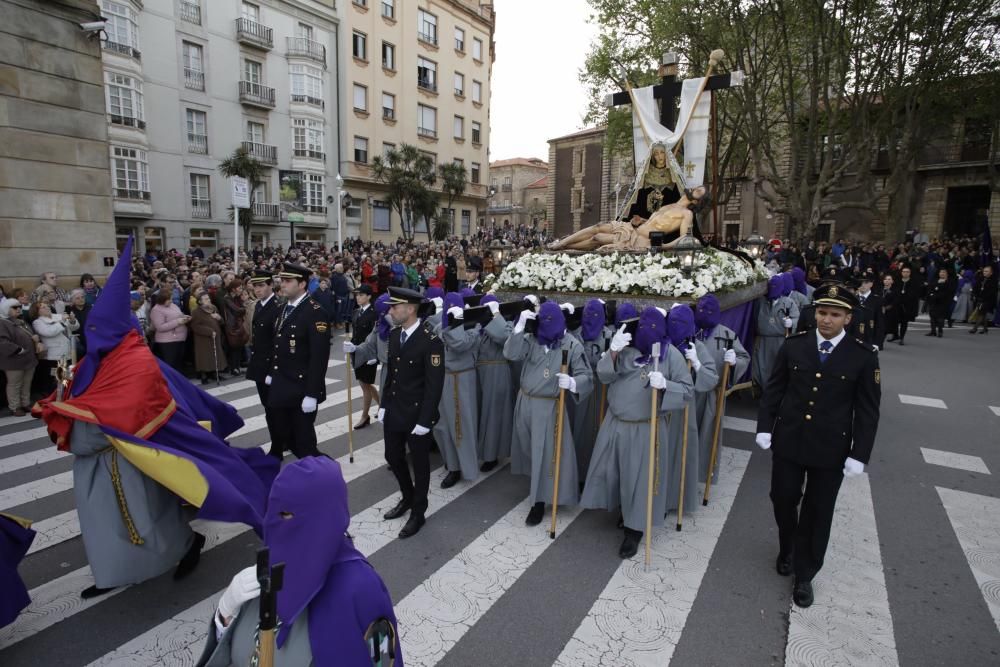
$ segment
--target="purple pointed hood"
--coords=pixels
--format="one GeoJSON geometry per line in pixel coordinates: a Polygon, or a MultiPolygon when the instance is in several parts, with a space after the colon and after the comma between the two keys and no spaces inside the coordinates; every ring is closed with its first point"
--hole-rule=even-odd
{"type": "Polygon", "coordinates": [[[677,348],[683,352],[687,349],[689,341],[694,338],[696,329],[695,322],[694,313],[688,305],[684,304],[674,307],[669,311],[667,319],[667,330],[671,340],[677,348]]]}
{"type": "Polygon", "coordinates": [[[391,329],[391,325],[386,318],[390,307],[389,302],[390,297],[388,293],[384,293],[376,300],[374,308],[378,319],[376,324],[378,338],[384,342],[388,340],[391,329]]]}
{"type": "Polygon", "coordinates": [[[449,320],[447,311],[454,306],[464,310],[464,301],[462,296],[460,293],[450,292],[443,297],[442,318],[441,322],[443,328],[447,328],[449,320]]]}
{"type": "Polygon", "coordinates": [[[429,287],[425,290],[424,297],[428,300],[435,298],[443,298],[445,294],[444,290],[440,287],[433,287],[429,287]]]}
{"type": "Polygon", "coordinates": [[[804,295],[808,294],[807,293],[806,272],[800,267],[797,266],[792,268],[791,273],[794,284],[794,289],[804,295]]]}
{"type": "Polygon", "coordinates": [[[605,324],[605,303],[599,299],[596,298],[588,300],[583,311],[581,323],[582,337],[584,341],[593,341],[599,338],[605,324]]]}
{"type": "Polygon", "coordinates": [[[468,287],[463,287],[459,292],[460,297],[476,296],[478,293],[473,289],[468,287]]]}
{"type": "Polygon", "coordinates": [[[694,315],[696,324],[701,333],[706,336],[712,332],[719,323],[721,319],[721,307],[716,297],[711,294],[706,294],[698,300],[694,315]]]}
{"type": "Polygon", "coordinates": [[[619,328],[623,321],[634,319],[638,317],[638,312],[633,304],[625,302],[619,305],[616,312],[615,319],[615,328],[619,328]]]}
{"type": "MultiPolygon", "coordinates": [[[[285,563],[284,585],[278,596],[277,611],[282,624],[276,644],[282,646],[297,618],[324,586],[335,565],[353,560],[364,560],[364,556],[356,550],[347,535],[350,519],[347,486],[338,463],[326,457],[307,457],[286,466],[277,476],[270,491],[264,523],[264,542],[270,550],[271,564],[285,563]]],[[[335,639],[327,634],[312,639],[335,644],[335,639]]],[[[337,633],[335,619],[329,619],[331,623],[327,627],[330,633],[337,633]]]]}
{"type": "Polygon", "coordinates": [[[779,275],[782,277],[782,296],[789,296],[794,290],[794,279],[791,273],[786,272],[779,275]]]}
{"type": "Polygon", "coordinates": [[[75,373],[71,391],[72,396],[78,396],[86,390],[96,375],[101,359],[116,347],[133,328],[135,318],[130,307],[130,284],[133,238],[129,236],[118,262],[109,276],[105,286],[87,317],[85,331],[87,346],[87,353],[75,373]]]}
{"type": "Polygon", "coordinates": [[[639,363],[646,363],[650,358],[653,344],[661,343],[660,360],[665,357],[669,343],[667,321],[661,312],[656,307],[646,307],[639,316],[639,321],[633,345],[640,352],[639,363]]]}
{"type": "Polygon", "coordinates": [[[780,274],[777,274],[769,278],[767,288],[767,299],[772,301],[782,296],[783,288],[783,280],[780,274]]]}
{"type": "Polygon", "coordinates": [[[560,342],[566,331],[566,324],[565,315],[556,302],[552,301],[547,301],[540,306],[537,318],[537,328],[536,337],[539,343],[548,347],[554,347],[560,342]]]}

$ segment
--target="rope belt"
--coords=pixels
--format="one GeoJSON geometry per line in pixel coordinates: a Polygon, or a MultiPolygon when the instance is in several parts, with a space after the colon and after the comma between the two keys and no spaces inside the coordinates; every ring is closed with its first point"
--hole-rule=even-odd
{"type": "Polygon", "coordinates": [[[558,396],[546,396],[536,395],[526,392],[522,390],[522,395],[532,398],[536,399],[556,401],[558,398],[558,396]]]}
{"type": "MultiPolygon", "coordinates": [[[[120,512],[124,523],[129,535],[130,540],[133,545],[144,545],[144,540],[139,534],[130,515],[127,505],[123,487],[122,488],[120,472],[118,464],[118,451],[113,448],[107,448],[111,450],[111,477],[120,512]]],[[[107,449],[101,451],[107,451],[107,449]]]]}
{"type": "MultiPolygon", "coordinates": [[[[455,411],[455,421],[456,443],[456,447],[459,447],[462,439],[461,417],[459,391],[457,379],[453,381],[453,388],[455,411]]],[[[474,367],[462,370],[456,371],[446,371],[447,375],[457,376],[463,373],[474,371],[474,367]]]]}
{"type": "Polygon", "coordinates": [[[506,364],[509,363],[507,360],[487,360],[485,361],[478,361],[476,365],[478,366],[506,364]]]}

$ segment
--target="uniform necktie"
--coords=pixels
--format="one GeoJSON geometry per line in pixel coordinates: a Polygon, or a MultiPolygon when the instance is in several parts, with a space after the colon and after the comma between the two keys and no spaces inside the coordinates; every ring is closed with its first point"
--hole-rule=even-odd
{"type": "Polygon", "coordinates": [[[824,340],[820,345],[820,351],[819,360],[821,364],[825,363],[829,357],[830,353],[833,348],[833,344],[829,341],[824,340]]]}
{"type": "Polygon", "coordinates": [[[400,340],[400,346],[402,347],[405,343],[408,337],[406,331],[404,330],[405,331],[401,331],[400,340]]]}
{"type": "Polygon", "coordinates": [[[294,310],[294,305],[289,303],[285,305],[282,318],[284,319],[288,317],[290,313],[294,310]]]}

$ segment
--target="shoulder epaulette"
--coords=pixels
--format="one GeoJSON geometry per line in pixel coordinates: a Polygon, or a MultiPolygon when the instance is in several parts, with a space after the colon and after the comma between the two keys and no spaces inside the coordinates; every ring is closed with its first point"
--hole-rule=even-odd
{"type": "Polygon", "coordinates": [[[807,329],[805,330],[796,332],[789,334],[789,338],[799,337],[800,336],[804,335],[813,331],[812,329],[807,329]]]}
{"type": "Polygon", "coordinates": [[[867,343],[855,337],[851,336],[850,339],[852,340],[860,346],[864,348],[870,352],[875,352],[877,351],[873,345],[874,344],[867,343]]]}

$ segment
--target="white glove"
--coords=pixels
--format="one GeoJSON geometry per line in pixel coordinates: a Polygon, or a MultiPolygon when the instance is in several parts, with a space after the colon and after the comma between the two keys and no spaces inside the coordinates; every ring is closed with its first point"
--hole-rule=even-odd
{"type": "Polygon", "coordinates": [[[380,408],[377,412],[376,420],[380,423],[384,423],[385,412],[386,412],[385,408],[380,408]]]}
{"type": "Polygon", "coordinates": [[[348,341],[344,341],[342,345],[342,350],[345,354],[354,353],[357,348],[352,342],[348,341]]]}
{"type": "Polygon", "coordinates": [[[631,334],[626,332],[626,325],[622,324],[613,337],[610,346],[610,350],[613,352],[619,352],[629,345],[631,342],[632,338],[631,334]]]}
{"type": "Polygon", "coordinates": [[[491,301],[487,302],[487,306],[491,312],[494,317],[498,314],[500,310],[500,306],[498,302],[491,301]]]}
{"type": "Polygon", "coordinates": [[[763,450],[768,450],[771,446],[771,433],[756,433],[756,444],[763,450]]]}
{"type": "Polygon", "coordinates": [[[862,474],[864,471],[864,464],[852,458],[847,458],[844,465],[843,472],[845,478],[850,478],[862,474]]]}
{"type": "Polygon", "coordinates": [[[725,351],[723,359],[725,363],[730,365],[735,366],[737,358],[735,350],[729,349],[725,351]]]}
{"type": "Polygon", "coordinates": [[[560,304],[560,309],[566,311],[571,315],[575,313],[575,306],[571,303],[568,302],[560,304]]]}
{"type": "Polygon", "coordinates": [[[364,365],[374,365],[378,363],[378,359],[376,358],[374,358],[370,360],[364,365]]]}
{"type": "Polygon", "coordinates": [[[463,309],[456,306],[452,306],[454,307],[449,308],[447,312],[449,318],[460,319],[458,320],[464,319],[464,313],[463,309]]]}
{"type": "Polygon", "coordinates": [[[422,436],[428,434],[431,430],[427,428],[418,424],[417,423],[411,433],[412,435],[422,436]]]}
{"type": "Polygon", "coordinates": [[[443,307],[443,297],[435,297],[429,300],[435,304],[436,312],[440,312],[443,307]]]}
{"type": "Polygon", "coordinates": [[[302,401],[301,408],[302,412],[308,414],[316,411],[317,407],[317,399],[313,397],[305,396],[302,401]]]}
{"type": "Polygon", "coordinates": [[[697,372],[702,366],[697,354],[697,348],[692,344],[689,345],[684,353],[685,358],[691,363],[691,367],[697,372]]]}
{"type": "Polygon", "coordinates": [[[874,344],[873,345],[873,351],[878,352],[880,349],[878,345],[874,344]]]}
{"type": "Polygon", "coordinates": [[[576,379],[569,375],[561,373],[557,373],[558,385],[561,389],[566,389],[573,393],[576,393],[577,389],[576,379]]]}
{"type": "Polygon", "coordinates": [[[260,586],[256,576],[256,566],[251,566],[242,570],[235,575],[220,599],[218,606],[219,613],[227,622],[234,617],[242,605],[260,595],[260,586]]]}
{"type": "Polygon", "coordinates": [[[265,385],[269,386],[271,385],[273,380],[272,376],[268,375],[265,379],[265,385]]]}
{"type": "Polygon", "coordinates": [[[666,388],[666,379],[662,372],[654,371],[648,375],[650,386],[655,389],[662,390],[666,388]]]}
{"type": "Polygon", "coordinates": [[[537,296],[533,295],[528,295],[523,298],[528,301],[537,309],[539,305],[539,300],[537,296]]]}
{"type": "Polygon", "coordinates": [[[523,333],[527,320],[534,320],[538,317],[535,312],[531,310],[522,311],[516,324],[513,330],[514,335],[515,334],[523,333]]]}
{"type": "Polygon", "coordinates": [[[787,329],[791,329],[793,325],[793,319],[787,317],[783,319],[783,326],[787,329]]]}

